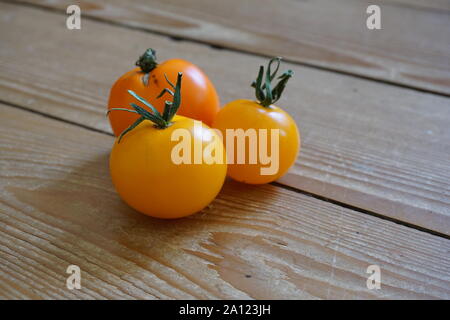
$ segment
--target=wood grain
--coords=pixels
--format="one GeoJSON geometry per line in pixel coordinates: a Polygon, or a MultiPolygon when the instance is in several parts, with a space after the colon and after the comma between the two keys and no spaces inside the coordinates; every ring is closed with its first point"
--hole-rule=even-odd
{"type": "MultiPolygon", "coordinates": [[[[294,169],[280,181],[284,184],[449,235],[450,231],[450,106],[449,99],[354,78],[287,64],[282,67],[293,69],[295,73],[279,105],[286,109],[298,122],[303,137],[303,147],[294,169]]],[[[215,83],[223,102],[246,97],[251,98],[253,94],[249,85],[263,59],[226,51],[219,51],[196,44],[172,41],[166,38],[85,20],[81,31],[70,31],[64,28],[64,16],[14,5],[0,4],[0,86],[1,100],[94,128],[111,132],[104,111],[110,87],[118,76],[130,69],[137,55],[149,46],[156,47],[162,60],[181,56],[201,66],[215,83]],[[50,37],[53,41],[36,41],[50,37]]]]}
{"type": "Polygon", "coordinates": [[[122,203],[113,189],[108,172],[108,154],[114,139],[110,136],[63,123],[0,104],[0,278],[0,298],[68,298],[101,299],[208,298],[309,299],[326,298],[335,299],[384,298],[395,299],[450,298],[450,240],[438,237],[344,208],[271,185],[256,187],[227,182],[219,197],[205,210],[189,218],[172,221],[162,221],[139,214],[122,203]],[[66,269],[71,263],[81,267],[82,289],[70,291],[65,288],[66,269]],[[380,290],[367,290],[366,285],[366,267],[373,264],[380,265],[382,272],[382,286],[380,290]]]}
{"type": "Polygon", "coordinates": [[[175,0],[161,0],[153,1],[141,0],[126,2],[118,0],[78,1],[26,0],[26,2],[63,10],[70,4],[79,3],[85,16],[91,16],[131,26],[196,40],[252,53],[275,56],[280,55],[293,61],[419,88],[450,95],[450,6],[449,0],[424,1],[385,0],[376,2],[381,8],[382,30],[369,30],[366,26],[366,9],[374,1],[348,0],[333,1],[251,0],[243,2],[239,0],[209,2],[202,0],[179,1],[175,0]]]}

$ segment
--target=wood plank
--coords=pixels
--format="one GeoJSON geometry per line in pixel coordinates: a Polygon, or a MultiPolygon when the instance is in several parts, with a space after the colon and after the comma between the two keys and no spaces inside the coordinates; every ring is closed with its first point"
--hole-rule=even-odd
{"type": "Polygon", "coordinates": [[[138,1],[126,2],[118,0],[79,1],[25,0],[35,4],[65,10],[69,4],[77,3],[82,7],[82,14],[164,33],[258,54],[283,56],[294,61],[433,91],[450,95],[450,32],[450,0],[422,1],[386,0],[377,2],[381,7],[382,30],[373,31],[366,28],[366,8],[374,2],[369,0],[311,1],[279,0],[251,0],[243,2],[239,0],[209,2],[202,0],[178,1],[174,0],[138,1]]]}
{"type": "Polygon", "coordinates": [[[333,299],[380,298],[450,298],[450,240],[425,233],[270,185],[255,187],[228,181],[217,199],[205,210],[189,218],[171,221],[153,219],[137,213],[122,203],[113,189],[108,172],[108,157],[113,137],[91,131],[0,104],[0,279],[0,298],[85,298],[92,299],[115,298],[244,298],[274,299],[327,298],[333,299]],[[83,290],[65,290],[66,269],[71,263],[81,267],[83,290]],[[381,290],[368,290],[366,268],[373,264],[380,265],[382,278],[381,290]]]}
{"type": "Polygon", "coordinates": [[[415,0],[382,0],[378,2],[382,5],[387,5],[385,4],[396,6],[394,5],[405,7],[410,7],[419,10],[423,9],[428,10],[432,10],[434,9],[444,13],[450,11],[450,0],[433,0],[429,1],[415,0]]]}
{"type": "MultiPolygon", "coordinates": [[[[295,74],[279,104],[292,114],[299,124],[303,139],[303,147],[295,168],[281,182],[297,188],[446,234],[450,234],[450,114],[450,99],[346,76],[285,64],[283,68],[292,68],[295,74]]],[[[223,103],[238,98],[251,98],[253,94],[249,85],[263,59],[226,51],[219,51],[196,44],[172,41],[166,38],[85,20],[81,31],[66,31],[59,15],[13,5],[0,4],[0,39],[3,44],[0,48],[0,92],[2,100],[105,131],[111,132],[104,111],[110,87],[117,77],[129,69],[136,56],[148,46],[158,49],[161,60],[181,56],[201,66],[215,83],[223,103]],[[53,40],[36,42],[35,39],[48,39],[50,35],[53,40]]]]}

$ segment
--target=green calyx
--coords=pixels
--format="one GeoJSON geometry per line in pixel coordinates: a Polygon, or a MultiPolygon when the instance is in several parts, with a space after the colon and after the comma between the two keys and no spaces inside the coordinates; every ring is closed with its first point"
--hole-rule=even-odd
{"type": "Polygon", "coordinates": [[[264,66],[260,66],[259,72],[256,80],[252,82],[251,86],[255,89],[255,94],[258,101],[263,107],[267,107],[278,101],[282,94],[289,79],[293,76],[293,70],[288,70],[278,77],[279,81],[272,90],[272,80],[275,78],[280,66],[281,58],[279,57],[275,57],[270,60],[268,64],[266,72],[264,81],[263,83],[264,70],[264,66]],[[272,73],[272,65],[275,61],[276,67],[272,73]]]}
{"type": "Polygon", "coordinates": [[[127,92],[151,110],[151,112],[141,107],[134,103],[130,103],[133,110],[125,108],[112,108],[108,110],[107,115],[112,111],[115,110],[130,112],[140,115],[138,119],[120,134],[118,142],[119,143],[125,134],[132,130],[142,122],[146,120],[153,122],[156,128],[163,129],[171,125],[171,121],[181,105],[181,89],[182,73],[178,72],[177,81],[175,86],[169,81],[166,75],[165,76],[166,80],[172,89],[166,88],[156,97],[158,98],[162,97],[166,92],[173,96],[173,101],[167,101],[166,99],[164,110],[162,115],[154,106],[131,90],[127,92]]]}
{"type": "Polygon", "coordinates": [[[156,52],[154,49],[150,48],[143,53],[136,62],[136,66],[138,66],[141,68],[142,72],[146,73],[146,74],[152,71],[158,65],[156,61],[156,52]]]}

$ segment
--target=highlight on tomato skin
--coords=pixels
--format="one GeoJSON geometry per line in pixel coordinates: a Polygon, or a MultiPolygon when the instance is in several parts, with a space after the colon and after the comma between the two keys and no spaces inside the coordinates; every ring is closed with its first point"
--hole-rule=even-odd
{"type": "Polygon", "coordinates": [[[272,182],[284,175],[295,162],[300,150],[300,133],[294,119],[286,112],[274,104],[281,96],[289,79],[294,75],[290,69],[277,78],[279,82],[272,88],[272,82],[275,78],[279,68],[281,58],[276,57],[270,60],[266,70],[261,66],[256,80],[251,85],[255,90],[256,100],[239,99],[225,105],[218,113],[213,123],[213,127],[221,131],[228,156],[228,176],[240,182],[251,184],[263,184],[272,182]],[[252,135],[248,134],[244,143],[239,145],[234,136],[226,135],[229,130],[241,130],[245,133],[256,133],[252,135]],[[271,159],[275,162],[276,171],[267,173],[268,164],[263,161],[263,155],[266,159],[268,155],[263,152],[271,149],[278,154],[271,155],[271,159]],[[264,145],[265,149],[260,147],[264,132],[267,137],[276,129],[277,148],[273,148],[273,142],[269,138],[264,145]],[[245,152],[247,161],[239,164],[235,156],[239,152],[245,152]],[[248,160],[252,150],[258,150],[256,157],[257,161],[251,164],[248,160]],[[272,63],[276,63],[275,71],[272,71],[272,63]],[[256,144],[256,147],[250,145],[251,143],[256,144]],[[256,137],[252,141],[251,137],[256,137]]]}
{"type": "MultiPolygon", "coordinates": [[[[120,107],[132,110],[130,103],[136,102],[133,97],[128,94],[126,90],[131,90],[154,106],[161,113],[164,108],[164,100],[157,99],[158,94],[165,88],[166,84],[165,74],[171,82],[175,82],[179,71],[183,73],[183,98],[178,113],[180,115],[192,118],[203,122],[209,126],[211,126],[214,119],[220,108],[220,104],[218,95],[214,86],[208,77],[200,68],[188,61],[181,59],[172,59],[159,63],[156,60],[156,52],[152,49],[147,49],[143,55],[141,55],[136,63],[137,67],[127,72],[118,79],[111,88],[108,103],[108,109],[120,107]]],[[[130,125],[135,122],[138,116],[132,113],[122,112],[124,113],[112,113],[109,118],[110,123],[114,134],[118,136],[130,125]]],[[[141,107],[146,108],[146,106],[138,103],[141,107]]]]}
{"type": "Polygon", "coordinates": [[[132,109],[118,108],[111,108],[108,112],[109,117],[115,113],[129,113],[137,116],[137,120],[121,133],[114,143],[110,156],[110,172],[113,184],[120,197],[131,207],[142,213],[156,218],[173,219],[184,217],[200,211],[213,201],[223,186],[226,177],[227,165],[225,159],[225,152],[222,141],[215,131],[199,121],[187,117],[175,115],[182,99],[181,90],[181,84],[182,74],[179,72],[175,86],[169,81],[170,88],[162,91],[159,96],[167,94],[173,95],[172,101],[166,101],[164,110],[160,112],[150,103],[132,91],[128,93],[135,101],[145,105],[147,109],[142,108],[135,103],[131,103],[132,109]],[[203,152],[206,146],[223,154],[221,161],[213,162],[207,157],[204,162],[198,164],[186,163],[177,163],[174,159],[173,153],[178,143],[173,139],[174,133],[180,131],[188,134],[189,140],[183,140],[187,145],[188,150],[194,149],[198,144],[203,152]]]}

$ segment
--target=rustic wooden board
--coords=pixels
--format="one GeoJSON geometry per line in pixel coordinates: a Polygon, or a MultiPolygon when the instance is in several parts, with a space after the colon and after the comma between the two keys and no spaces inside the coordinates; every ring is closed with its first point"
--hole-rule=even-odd
{"type": "MultiPolygon", "coordinates": [[[[292,68],[296,73],[279,105],[287,109],[297,120],[302,133],[303,147],[295,167],[281,182],[294,187],[442,233],[450,234],[450,116],[449,99],[331,73],[285,64],[285,68],[292,68]]],[[[0,4],[0,92],[1,100],[104,131],[111,132],[104,111],[109,89],[116,78],[130,68],[135,56],[149,46],[157,48],[162,59],[181,56],[201,66],[215,83],[223,102],[238,98],[251,97],[253,93],[248,85],[263,59],[226,51],[219,51],[196,44],[172,41],[166,38],[85,20],[81,31],[70,31],[64,28],[64,16],[14,5],[0,4]],[[47,39],[51,35],[52,41],[35,41],[35,39],[47,39]]]]}
{"type": "Polygon", "coordinates": [[[382,0],[377,2],[381,5],[385,5],[387,4],[395,6],[404,7],[409,7],[414,8],[417,10],[431,10],[435,9],[435,10],[440,12],[447,13],[450,9],[450,0],[432,0],[428,1],[416,0],[382,0]]]}
{"type": "Polygon", "coordinates": [[[122,203],[113,189],[108,172],[108,157],[113,138],[105,134],[94,132],[15,108],[0,105],[0,285],[0,298],[259,298],[263,299],[326,298],[334,299],[349,298],[450,298],[450,240],[438,237],[373,217],[271,185],[255,187],[228,181],[219,196],[206,210],[189,218],[172,221],[156,220],[137,213],[122,203]],[[66,269],[72,263],[81,268],[83,290],[70,290],[65,289],[66,269]],[[366,289],[367,266],[377,263],[381,268],[382,286],[380,290],[366,289]]]}
{"type": "Polygon", "coordinates": [[[25,0],[32,3],[63,10],[70,4],[79,3],[84,15],[112,21],[122,24],[200,41],[257,54],[283,56],[293,61],[419,88],[450,95],[450,19],[450,0],[426,1],[385,0],[377,2],[381,8],[382,30],[368,30],[366,26],[366,9],[374,1],[348,0],[333,1],[257,0],[244,1],[236,0],[210,2],[202,0],[178,1],[174,0],[138,1],[105,0],[99,1],[77,1],[25,0]]]}

